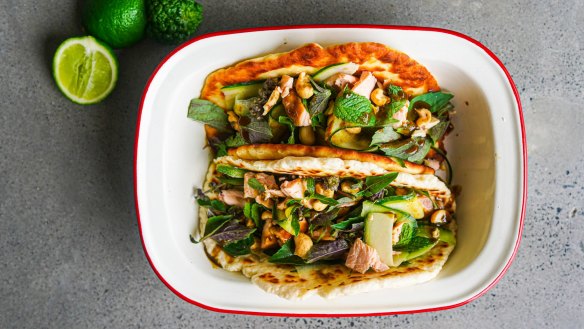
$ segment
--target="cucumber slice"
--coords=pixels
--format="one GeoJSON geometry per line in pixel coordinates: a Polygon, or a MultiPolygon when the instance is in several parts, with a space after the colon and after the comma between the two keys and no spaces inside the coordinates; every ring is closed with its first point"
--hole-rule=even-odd
{"type": "Polygon", "coordinates": [[[234,101],[233,107],[233,111],[239,116],[248,116],[250,112],[250,108],[255,102],[258,98],[257,97],[253,97],[246,99],[239,99],[239,95],[237,95],[234,101]]]}
{"type": "Polygon", "coordinates": [[[434,229],[438,229],[439,235],[438,240],[449,244],[456,245],[456,238],[454,234],[451,230],[442,227],[438,227],[431,225],[425,224],[421,224],[418,228],[417,236],[422,236],[428,238],[434,238],[432,233],[434,229]]]}
{"type": "Polygon", "coordinates": [[[343,73],[353,75],[358,69],[360,65],[350,62],[348,63],[339,63],[330,65],[323,68],[316,72],[312,77],[316,82],[321,82],[334,75],[338,73],[343,73]]]}
{"type": "Polygon", "coordinates": [[[378,212],[384,213],[391,212],[404,212],[409,215],[416,219],[420,219],[424,217],[424,212],[423,207],[416,196],[405,200],[395,199],[386,200],[379,203],[375,203],[368,201],[363,202],[361,216],[365,216],[369,213],[378,212]]]}
{"type": "Polygon", "coordinates": [[[247,82],[239,83],[223,87],[221,90],[225,98],[225,102],[227,109],[232,109],[234,105],[235,99],[246,99],[258,95],[258,91],[262,86],[264,81],[251,81],[247,82]]]}
{"type": "Polygon", "coordinates": [[[392,234],[393,226],[395,219],[395,215],[388,213],[371,213],[366,218],[364,224],[364,242],[375,249],[379,255],[382,262],[389,266],[393,266],[393,255],[392,234]]]}
{"type": "Polygon", "coordinates": [[[423,255],[429,251],[438,244],[439,240],[434,240],[419,236],[415,236],[406,247],[408,248],[399,252],[399,254],[393,255],[393,259],[392,259],[394,266],[399,266],[402,262],[410,260],[419,257],[423,255]]]}
{"type": "Polygon", "coordinates": [[[328,141],[331,145],[340,148],[364,151],[370,149],[371,138],[366,136],[363,134],[352,134],[346,131],[345,129],[359,127],[357,126],[351,126],[334,115],[331,115],[326,129],[326,133],[328,141]]]}

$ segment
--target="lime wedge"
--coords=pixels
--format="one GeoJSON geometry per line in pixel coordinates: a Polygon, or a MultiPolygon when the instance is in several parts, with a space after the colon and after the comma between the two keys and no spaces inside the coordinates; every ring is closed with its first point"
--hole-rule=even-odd
{"type": "Polygon", "coordinates": [[[89,36],[66,39],[59,47],[54,55],[53,64],[53,75],[57,85],[66,97],[72,101],[79,104],[94,104],[99,102],[109,95],[114,88],[117,80],[118,72],[117,59],[110,48],[93,37],[89,36]]]}

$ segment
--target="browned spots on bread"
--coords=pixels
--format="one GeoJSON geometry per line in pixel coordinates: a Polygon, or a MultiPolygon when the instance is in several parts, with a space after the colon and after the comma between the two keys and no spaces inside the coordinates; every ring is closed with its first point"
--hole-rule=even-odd
{"type": "Polygon", "coordinates": [[[268,72],[294,66],[310,67],[312,71],[333,64],[345,62],[353,62],[367,67],[367,70],[375,72],[378,68],[379,72],[388,71],[397,76],[393,84],[400,86],[405,90],[412,89],[420,90],[420,92],[437,91],[439,87],[435,79],[426,68],[405,54],[379,43],[364,42],[362,43],[350,43],[330,46],[326,48],[314,43],[308,44],[289,52],[271,55],[260,58],[248,60],[238,63],[233,66],[215,71],[207,77],[201,94],[201,98],[213,101],[219,105],[224,107],[224,98],[220,89],[225,86],[259,79],[268,72]],[[373,63],[381,62],[385,67],[373,63]]]}
{"type": "Polygon", "coordinates": [[[288,157],[306,157],[329,158],[338,158],[344,160],[352,160],[373,163],[387,171],[404,172],[412,174],[435,174],[432,168],[422,165],[404,161],[404,168],[396,161],[389,157],[371,153],[362,152],[325,146],[311,146],[296,144],[292,145],[280,144],[251,144],[229,149],[228,154],[234,157],[245,160],[279,160],[288,157]]]}

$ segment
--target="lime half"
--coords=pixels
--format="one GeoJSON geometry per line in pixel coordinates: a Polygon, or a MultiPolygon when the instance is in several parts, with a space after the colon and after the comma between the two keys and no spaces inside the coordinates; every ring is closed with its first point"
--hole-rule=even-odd
{"type": "Polygon", "coordinates": [[[53,64],[53,75],[57,85],[64,95],[72,101],[79,104],[94,104],[99,102],[109,95],[114,88],[117,80],[118,72],[117,59],[110,48],[96,39],[90,36],[85,37],[71,38],[64,41],[59,47],[54,55],[53,64]]]}

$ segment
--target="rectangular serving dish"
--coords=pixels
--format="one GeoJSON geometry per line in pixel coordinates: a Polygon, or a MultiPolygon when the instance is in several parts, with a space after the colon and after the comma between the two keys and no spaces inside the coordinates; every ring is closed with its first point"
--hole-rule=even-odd
{"type": "Polygon", "coordinates": [[[261,28],[213,33],[198,37],[178,47],[159,64],[146,85],[141,102],[136,134],[134,173],[136,209],[143,246],[147,258],[159,278],[177,295],[188,302],[213,311],[243,314],[295,316],[355,316],[421,312],[453,308],[464,304],[482,295],[500,279],[512,262],[520,241],[526,202],[527,164],[525,132],[519,97],[510,75],[497,57],[479,42],[457,32],[432,28],[393,26],[347,25],[319,25],[261,28]],[[311,42],[327,45],[354,42],[380,42],[405,53],[428,68],[442,88],[453,93],[456,112],[453,122],[456,130],[445,140],[454,171],[454,184],[462,187],[462,193],[457,200],[458,244],[441,273],[432,281],[419,285],[348,296],[329,300],[317,296],[299,301],[286,300],[265,292],[252,284],[242,275],[228,272],[213,266],[204,253],[202,245],[193,245],[188,236],[197,226],[197,210],[193,195],[193,188],[202,184],[211,156],[205,147],[205,134],[202,126],[186,118],[186,111],[190,100],[199,96],[205,77],[213,71],[248,58],[289,50],[311,42]]]}

